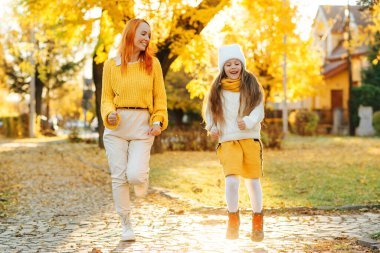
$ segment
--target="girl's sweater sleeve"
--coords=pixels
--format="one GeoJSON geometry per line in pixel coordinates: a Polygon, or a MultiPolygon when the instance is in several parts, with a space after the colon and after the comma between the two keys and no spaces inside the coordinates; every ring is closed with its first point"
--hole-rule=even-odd
{"type": "Polygon", "coordinates": [[[259,105],[256,106],[248,116],[244,116],[243,119],[244,123],[245,121],[246,127],[247,129],[251,129],[253,128],[264,119],[264,105],[263,100],[262,100],[259,105]]]}
{"type": "Polygon", "coordinates": [[[208,132],[212,132],[210,131],[216,129],[216,126],[213,120],[210,108],[208,102],[208,100],[206,103],[205,118],[206,127],[205,127],[208,132]]]}
{"type": "Polygon", "coordinates": [[[150,119],[150,125],[157,121],[162,122],[162,130],[166,129],[168,125],[167,99],[161,65],[158,59],[154,57],[154,70],[153,68],[154,73],[153,96],[153,111],[152,115],[150,119]]]}
{"type": "Polygon", "coordinates": [[[107,60],[104,65],[103,71],[102,82],[102,87],[101,108],[101,113],[103,121],[105,127],[109,129],[116,129],[120,122],[120,117],[117,113],[117,124],[113,125],[109,124],[107,119],[109,114],[114,111],[116,111],[116,109],[113,101],[114,97],[114,93],[112,89],[111,82],[111,64],[110,60],[107,60]]]}

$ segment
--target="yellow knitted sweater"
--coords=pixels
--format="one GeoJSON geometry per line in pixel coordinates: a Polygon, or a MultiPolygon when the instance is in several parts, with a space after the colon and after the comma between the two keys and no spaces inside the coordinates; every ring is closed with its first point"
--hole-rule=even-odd
{"type": "Polygon", "coordinates": [[[118,62],[117,58],[113,59],[109,59],[105,62],[103,72],[101,110],[102,117],[105,127],[112,129],[116,129],[120,122],[119,116],[116,125],[110,125],[107,120],[108,115],[113,111],[120,107],[139,107],[148,108],[151,115],[150,120],[150,126],[154,122],[158,121],[162,122],[162,130],[166,129],[168,124],[167,101],[162,71],[160,63],[158,59],[154,56],[153,61],[153,71],[151,75],[148,75],[139,62],[128,64],[126,73],[122,75],[120,70],[121,66],[118,62]]]}

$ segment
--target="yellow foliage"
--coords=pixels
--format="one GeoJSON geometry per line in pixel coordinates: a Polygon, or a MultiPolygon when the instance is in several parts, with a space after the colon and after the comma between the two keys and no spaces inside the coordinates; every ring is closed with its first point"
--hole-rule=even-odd
{"type": "MultiPolygon", "coordinates": [[[[170,46],[171,53],[170,57],[180,55],[173,64],[172,69],[178,70],[184,67],[185,71],[194,79],[186,86],[192,97],[202,97],[217,73],[217,44],[215,39],[216,33],[203,33],[199,36],[195,36],[196,31],[176,25],[183,20],[189,20],[196,30],[199,23],[206,22],[226,5],[227,1],[200,11],[187,1],[173,0],[156,2],[144,0],[139,3],[132,1],[121,1],[117,3],[110,1],[98,1],[92,0],[80,4],[70,1],[53,2],[46,0],[33,1],[29,0],[22,0],[28,8],[27,20],[43,24],[54,29],[48,29],[51,33],[38,33],[35,37],[43,40],[52,39],[62,40],[70,46],[80,42],[91,42],[92,23],[96,20],[100,22],[100,32],[96,49],[96,63],[104,62],[108,58],[108,54],[114,43],[115,36],[121,32],[127,20],[135,16],[134,13],[139,13],[139,17],[146,18],[152,27],[153,34],[152,41],[153,45],[162,45],[169,38],[173,40],[170,46]],[[100,17],[84,17],[84,13],[88,12],[96,7],[102,10],[100,17]]],[[[315,87],[321,84],[319,73],[320,62],[317,55],[310,48],[310,42],[305,42],[300,39],[299,35],[295,34],[296,22],[298,18],[297,8],[288,1],[276,0],[260,0],[254,1],[242,0],[231,5],[230,9],[223,12],[226,25],[221,32],[225,43],[240,43],[243,47],[246,55],[248,69],[257,75],[263,85],[270,88],[272,96],[282,96],[282,56],[286,51],[288,59],[288,83],[290,99],[295,99],[312,94],[315,87]],[[287,34],[287,44],[283,43],[283,35],[287,34]],[[239,18],[235,18],[238,12],[239,18]]]]}
{"type": "Polygon", "coordinates": [[[8,90],[4,88],[0,88],[0,117],[3,117],[16,116],[19,114],[17,109],[17,104],[15,103],[11,103],[7,101],[7,97],[9,94],[8,90]]]}
{"type": "Polygon", "coordinates": [[[83,90],[77,82],[72,82],[64,85],[63,88],[56,91],[54,95],[60,99],[56,99],[51,102],[51,107],[52,115],[55,114],[60,115],[65,118],[78,118],[83,114],[81,105],[83,90]]]}
{"type": "MultiPolygon", "coordinates": [[[[378,1],[373,1],[374,6],[373,4],[372,10],[365,10],[363,15],[365,15],[368,17],[368,21],[370,21],[366,27],[358,27],[359,29],[359,33],[355,33],[352,37],[353,43],[349,46],[356,47],[363,45],[361,44],[366,44],[368,45],[373,44],[371,45],[376,44],[376,38],[375,34],[380,32],[380,2],[378,1]],[[368,36],[368,35],[372,35],[373,36],[368,36]]],[[[380,51],[378,53],[380,56],[380,51]]]]}
{"type": "Polygon", "coordinates": [[[172,65],[171,68],[173,71],[177,71],[183,66],[186,73],[193,78],[186,86],[186,87],[190,94],[191,99],[198,97],[202,99],[204,95],[207,91],[210,85],[217,74],[219,70],[214,66],[217,65],[217,55],[214,53],[218,51],[213,44],[211,38],[204,35],[196,36],[184,49],[182,53],[172,65]]]}
{"type": "Polygon", "coordinates": [[[379,2],[373,6],[373,10],[371,14],[372,19],[372,23],[369,27],[370,29],[373,33],[380,32],[380,2],[379,2]]]}
{"type": "Polygon", "coordinates": [[[22,62],[19,66],[21,71],[26,73],[31,74],[33,73],[33,67],[30,62],[24,62],[26,61],[22,62]]]}
{"type": "Polygon", "coordinates": [[[298,15],[296,6],[290,5],[288,0],[285,5],[282,1],[276,0],[266,1],[262,0],[256,1],[250,1],[246,0],[232,5],[229,9],[223,12],[223,18],[226,25],[219,31],[214,31],[202,34],[187,45],[179,58],[173,63],[172,68],[176,70],[183,66],[186,72],[195,77],[187,86],[192,97],[202,97],[213,80],[218,73],[217,64],[217,49],[215,45],[215,36],[222,35],[224,44],[239,43],[243,48],[245,55],[248,69],[256,75],[263,86],[271,91],[268,100],[272,100],[276,96],[282,96],[283,62],[283,54],[287,53],[287,82],[289,99],[293,100],[313,95],[317,87],[323,84],[320,72],[321,61],[319,55],[311,48],[311,41],[303,41],[295,32],[298,15]],[[287,44],[283,43],[284,34],[287,34],[287,44]],[[236,13],[239,13],[239,19],[236,18],[236,13]]]}
{"type": "MultiPolygon", "coordinates": [[[[4,51],[2,46],[0,46],[0,89],[5,88],[5,70],[2,68],[4,68],[2,63],[4,62],[4,51]]],[[[2,41],[2,37],[0,34],[0,41],[2,41]]]]}
{"type": "Polygon", "coordinates": [[[190,98],[193,99],[196,97],[198,97],[201,99],[203,99],[204,95],[206,94],[208,89],[209,89],[208,84],[207,82],[203,82],[203,80],[193,79],[186,85],[187,90],[190,92],[190,98]]]}

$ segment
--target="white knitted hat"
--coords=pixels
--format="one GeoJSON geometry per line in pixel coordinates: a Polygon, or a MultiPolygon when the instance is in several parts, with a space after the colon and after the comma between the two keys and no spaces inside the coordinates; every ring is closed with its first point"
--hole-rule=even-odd
{"type": "Polygon", "coordinates": [[[218,61],[218,66],[220,71],[222,71],[224,66],[225,62],[231,59],[237,59],[241,61],[244,69],[246,66],[246,61],[240,45],[236,44],[232,44],[230,45],[226,45],[222,46],[219,48],[218,61]]]}

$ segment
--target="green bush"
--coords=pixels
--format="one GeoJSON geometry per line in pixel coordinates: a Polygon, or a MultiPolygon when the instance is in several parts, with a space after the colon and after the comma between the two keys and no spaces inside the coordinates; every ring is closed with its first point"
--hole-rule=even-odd
{"type": "Polygon", "coordinates": [[[319,119],[319,117],[317,113],[304,109],[300,109],[302,110],[297,111],[295,117],[295,129],[297,134],[302,135],[310,135],[314,134],[318,125],[319,119]]]}
{"type": "Polygon", "coordinates": [[[354,87],[352,91],[350,114],[353,119],[354,125],[356,128],[359,124],[359,122],[358,109],[360,105],[367,106],[371,106],[373,109],[373,111],[379,111],[380,109],[380,105],[379,101],[380,97],[380,88],[373,85],[366,84],[360,87],[354,87]]]}
{"type": "Polygon", "coordinates": [[[213,140],[210,136],[207,136],[207,132],[199,125],[195,126],[172,127],[162,133],[161,138],[161,143],[163,151],[207,151],[205,150],[211,151],[215,150],[217,144],[217,140],[213,140]]]}
{"type": "Polygon", "coordinates": [[[373,126],[376,131],[376,132],[380,134],[380,111],[378,111],[374,113],[373,116],[373,126]]]}
{"type": "Polygon", "coordinates": [[[79,135],[80,133],[80,129],[76,126],[70,128],[70,132],[68,136],[69,142],[76,143],[78,143],[82,141],[82,140],[79,135]]]}
{"type": "Polygon", "coordinates": [[[282,123],[280,122],[272,122],[268,123],[268,120],[264,125],[263,123],[263,128],[261,132],[261,139],[264,146],[264,147],[268,148],[277,149],[281,149],[284,137],[284,134],[282,128],[282,123]]]}

